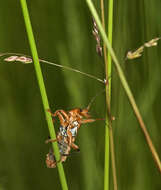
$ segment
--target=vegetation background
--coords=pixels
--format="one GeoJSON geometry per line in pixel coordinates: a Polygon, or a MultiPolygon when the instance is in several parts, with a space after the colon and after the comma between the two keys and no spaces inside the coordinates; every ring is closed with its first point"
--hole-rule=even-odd
{"type": "MultiPolygon", "coordinates": [[[[57,169],[47,169],[45,163],[45,158],[50,146],[43,143],[48,137],[48,130],[43,111],[40,94],[36,79],[34,68],[32,64],[25,65],[18,63],[6,63],[0,58],[0,180],[0,190],[4,190],[61,189],[57,169]]],[[[161,36],[161,1],[143,0],[130,1],[126,0],[119,1],[114,0],[114,23],[113,46],[120,61],[125,74],[131,87],[155,146],[161,157],[161,130],[160,125],[161,119],[160,115],[161,95],[161,77],[160,73],[161,69],[161,41],[157,47],[146,48],[141,58],[131,61],[124,62],[125,55],[128,50],[134,49],[140,46],[145,42],[153,38],[161,36]]],[[[103,79],[105,75],[104,70],[103,58],[100,58],[95,51],[95,41],[92,35],[92,21],[91,16],[85,1],[64,0],[60,1],[28,1],[28,5],[37,45],[39,57],[59,64],[66,65],[97,76],[103,79]]],[[[113,124],[115,143],[116,160],[118,183],[119,190],[157,190],[161,189],[161,184],[160,175],[155,165],[150,152],[119,80],[114,68],[113,67],[112,82],[112,113],[116,118],[113,124]]],[[[93,124],[84,125],[80,131],[77,140],[81,150],[80,154],[74,154],[64,163],[69,189],[77,190],[84,189],[84,190],[103,189],[104,161],[104,121],[99,121],[93,124]]],[[[76,73],[69,71],[62,70],[53,66],[45,65],[43,62],[42,66],[43,74],[50,104],[53,111],[60,108],[67,110],[77,107],[86,107],[92,97],[104,88],[103,84],[76,73]]],[[[23,18],[19,1],[6,0],[0,3],[0,52],[17,52],[30,55],[30,51],[26,34],[23,18]]],[[[91,113],[94,118],[101,118],[105,117],[105,98],[102,93],[96,100],[92,106],[91,113]]],[[[100,14],[100,2],[95,0],[95,4],[100,14]]],[[[58,130],[59,124],[57,121],[56,127],[58,130]]],[[[112,174],[110,178],[112,182],[112,174]]]]}

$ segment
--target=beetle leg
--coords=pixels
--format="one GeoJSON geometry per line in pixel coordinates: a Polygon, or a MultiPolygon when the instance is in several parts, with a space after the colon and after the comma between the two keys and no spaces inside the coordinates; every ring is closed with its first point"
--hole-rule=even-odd
{"type": "Polygon", "coordinates": [[[47,144],[50,142],[55,142],[59,140],[56,139],[48,139],[44,142],[47,144]]]}
{"type": "Polygon", "coordinates": [[[56,138],[57,139],[47,139],[45,142],[46,144],[50,142],[52,143],[53,142],[57,142],[55,141],[60,142],[61,138],[62,139],[61,135],[58,134],[56,138]]]}
{"type": "MultiPolygon", "coordinates": [[[[58,117],[60,121],[60,123],[62,126],[66,126],[69,124],[67,122],[69,118],[67,114],[64,110],[58,110],[54,112],[56,113],[53,113],[49,110],[47,110],[52,116],[53,117],[59,116],[58,117]]],[[[54,122],[54,119],[53,120],[54,122]]]]}
{"type": "Polygon", "coordinates": [[[57,115],[59,119],[61,126],[66,127],[68,124],[68,120],[64,119],[63,115],[59,112],[58,111],[57,115]]]}
{"type": "Polygon", "coordinates": [[[68,115],[64,110],[57,110],[66,118],[64,119],[69,120],[69,116],[68,115]]]}
{"type": "Polygon", "coordinates": [[[56,111],[55,112],[55,113],[51,115],[54,117],[56,117],[58,115],[58,117],[60,116],[58,114],[62,114],[65,118],[65,120],[69,120],[68,114],[63,110],[61,109],[56,111]]]}
{"type": "Polygon", "coordinates": [[[72,143],[71,146],[73,149],[79,152],[80,150],[78,146],[74,143],[72,143]]]}

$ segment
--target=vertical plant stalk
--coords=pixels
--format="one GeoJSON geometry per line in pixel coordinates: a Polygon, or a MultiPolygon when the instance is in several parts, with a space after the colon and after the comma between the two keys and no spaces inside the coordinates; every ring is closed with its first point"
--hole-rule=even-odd
{"type": "MultiPolygon", "coordinates": [[[[112,125],[111,118],[111,114],[107,114],[107,118],[105,132],[105,160],[104,179],[104,190],[110,189],[109,188],[109,139],[110,141],[110,146],[111,158],[112,168],[113,180],[114,190],[117,190],[117,183],[115,157],[114,143],[112,125]]],[[[112,63],[110,54],[109,51],[107,55],[107,51],[105,43],[103,43],[104,56],[105,68],[106,78],[106,82],[108,79],[108,84],[106,87],[106,101],[107,105],[108,113],[111,113],[111,73],[112,63]]],[[[112,40],[113,22],[113,0],[109,0],[108,11],[108,36],[110,43],[111,44],[112,44],[112,40]]],[[[105,26],[104,0],[101,0],[101,9],[102,25],[105,32],[105,26]]]]}
{"type": "Polygon", "coordinates": [[[126,93],[130,103],[132,107],[137,119],[139,123],[139,125],[145,137],[147,143],[152,154],[154,160],[161,174],[161,162],[157,152],[153,144],[149,134],[144,123],[137,105],[136,104],[135,100],[131,91],[128,84],[121,67],[117,58],[112,48],[104,30],[101,23],[95,8],[91,0],[86,0],[87,4],[88,5],[93,17],[94,17],[95,20],[102,36],[103,40],[105,43],[107,48],[110,53],[117,71],[119,77],[123,87],[126,93]]]}
{"type": "MultiPolygon", "coordinates": [[[[109,92],[110,86],[109,86],[111,82],[110,78],[108,76],[108,68],[107,55],[107,51],[105,43],[103,43],[104,60],[105,65],[106,81],[108,80],[108,87],[106,84],[106,98],[107,112],[105,127],[105,150],[104,167],[104,190],[108,190],[109,188],[109,165],[110,161],[109,156],[110,158],[109,147],[110,142],[109,135],[110,137],[109,129],[110,131],[109,124],[110,124],[109,119],[110,114],[107,113],[110,113],[110,105],[109,92]]],[[[102,0],[100,1],[101,5],[101,11],[102,25],[105,31],[105,26],[104,9],[104,0],[102,0]]]]}
{"type": "MultiPolygon", "coordinates": [[[[115,152],[114,143],[113,132],[112,127],[111,118],[109,118],[109,122],[110,126],[109,124],[110,140],[110,144],[111,160],[112,166],[113,180],[114,190],[115,190],[119,189],[117,187],[117,176],[116,171],[115,156],[115,152]]],[[[113,25],[113,0],[109,0],[108,11],[108,35],[109,41],[112,47],[112,41],[113,25]]],[[[108,60],[107,64],[109,64],[106,66],[107,72],[106,70],[109,80],[108,92],[109,104],[109,114],[111,111],[111,78],[112,62],[111,56],[109,50],[108,52],[108,57],[107,61],[108,60]]]]}
{"type": "MultiPolygon", "coordinates": [[[[50,134],[50,136],[52,139],[56,139],[56,135],[53,124],[51,116],[47,111],[49,109],[49,105],[47,96],[43,79],[43,77],[40,65],[37,51],[34,37],[31,24],[27,6],[26,0],[20,0],[21,5],[25,23],[27,33],[31,51],[33,57],[34,63],[34,65],[39,86],[42,99],[42,101],[44,109],[47,122],[50,134]]],[[[68,188],[64,171],[62,164],[63,163],[58,163],[57,167],[58,167],[59,176],[62,187],[63,190],[68,190],[68,188]]],[[[52,144],[57,162],[60,158],[59,149],[57,143],[52,143],[52,144]]]]}

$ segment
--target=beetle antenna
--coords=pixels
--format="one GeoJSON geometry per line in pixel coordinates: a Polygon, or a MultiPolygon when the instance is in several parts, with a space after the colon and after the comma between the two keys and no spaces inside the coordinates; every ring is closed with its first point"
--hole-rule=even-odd
{"type": "Polygon", "coordinates": [[[102,94],[105,90],[104,88],[101,92],[99,92],[92,98],[87,107],[87,110],[89,110],[92,104],[98,95],[102,94]]]}

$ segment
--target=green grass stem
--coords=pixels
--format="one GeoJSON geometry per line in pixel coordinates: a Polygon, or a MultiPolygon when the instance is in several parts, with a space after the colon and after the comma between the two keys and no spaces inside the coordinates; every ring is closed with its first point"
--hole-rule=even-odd
{"type": "MultiPolygon", "coordinates": [[[[111,162],[112,166],[113,182],[114,190],[115,190],[119,189],[116,187],[118,186],[117,183],[116,166],[115,159],[115,152],[114,143],[113,132],[111,118],[109,118],[109,130],[110,144],[111,162]]],[[[107,76],[109,80],[107,88],[108,92],[107,99],[108,97],[109,105],[109,114],[111,111],[111,77],[109,77],[113,74],[111,74],[112,66],[112,61],[111,56],[109,51],[108,50],[107,57],[106,75],[107,76]]],[[[109,0],[108,3],[108,38],[111,45],[112,47],[112,43],[113,25],[113,0],[109,0]]],[[[106,186],[104,186],[104,190],[106,190],[106,186]]]]}
{"type": "MultiPolygon", "coordinates": [[[[56,135],[53,124],[51,116],[47,111],[49,109],[49,105],[47,96],[45,88],[44,82],[40,65],[37,51],[34,37],[31,24],[27,6],[26,0],[20,0],[21,5],[25,23],[27,33],[30,46],[32,55],[33,56],[34,64],[35,69],[39,87],[40,89],[41,96],[47,122],[50,134],[50,136],[52,139],[56,139],[56,135]]],[[[63,190],[68,190],[68,188],[64,171],[63,167],[61,163],[58,163],[57,167],[58,167],[59,176],[62,187],[63,190]]],[[[56,159],[57,160],[61,159],[60,158],[59,150],[58,147],[57,143],[52,143],[56,159]]]]}
{"type": "MultiPolygon", "coordinates": [[[[112,64],[111,57],[109,51],[107,54],[106,44],[104,43],[103,42],[104,60],[105,66],[106,80],[108,80],[108,84],[106,87],[106,97],[107,109],[107,113],[105,129],[105,152],[104,171],[104,190],[108,190],[109,188],[109,159],[110,155],[109,155],[111,152],[111,156],[112,170],[113,178],[114,190],[117,190],[117,180],[116,176],[115,157],[114,145],[113,134],[111,118],[111,114],[109,114],[111,109],[111,72],[112,64]],[[109,154],[109,150],[110,148],[110,152],[109,154]]],[[[113,22],[113,0],[109,0],[108,11],[108,35],[110,43],[112,44],[112,40],[113,22]]],[[[105,21],[104,0],[100,0],[101,4],[101,14],[102,24],[104,31],[106,31],[105,22],[105,21]]]]}
{"type": "Polygon", "coordinates": [[[124,89],[127,95],[133,109],[137,119],[145,137],[147,143],[149,147],[152,154],[154,160],[160,172],[161,172],[161,163],[158,155],[147,130],[143,120],[140,113],[139,109],[136,103],[133,95],[130,89],[126,79],[125,77],[122,69],[110,43],[103,28],[100,20],[96,10],[91,0],[86,0],[88,6],[90,10],[93,17],[94,17],[99,29],[104,42],[105,42],[107,48],[110,53],[114,63],[116,69],[121,82],[124,89]]]}
{"type": "MultiPolygon", "coordinates": [[[[109,78],[108,75],[108,66],[107,55],[107,51],[105,43],[103,43],[104,60],[105,68],[106,78],[106,82],[108,79],[108,88],[106,85],[106,95],[107,109],[105,128],[105,150],[104,167],[104,190],[108,190],[109,188],[109,170],[110,158],[110,154],[109,150],[110,142],[109,123],[110,125],[109,119],[110,119],[108,114],[109,112],[110,107],[109,90],[109,85],[111,82],[110,76],[109,78]],[[109,105],[108,103],[109,101],[109,105]]],[[[102,25],[105,31],[105,21],[104,4],[104,0],[100,0],[101,6],[101,13],[102,25]]]]}

